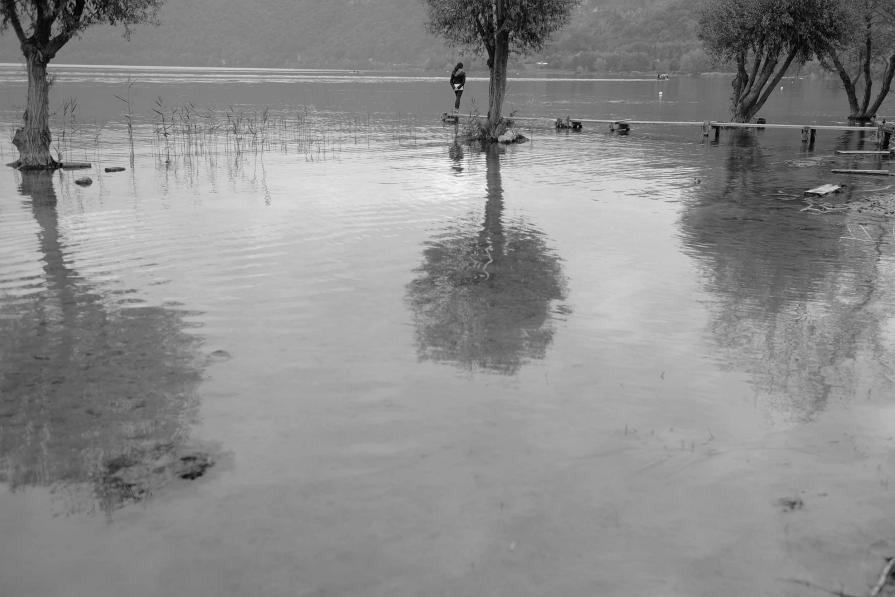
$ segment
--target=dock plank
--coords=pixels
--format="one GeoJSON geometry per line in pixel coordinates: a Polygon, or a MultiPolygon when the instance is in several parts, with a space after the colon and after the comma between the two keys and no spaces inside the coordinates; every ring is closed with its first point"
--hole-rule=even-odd
{"type": "Polygon", "coordinates": [[[891,155],[892,152],[889,150],[836,150],[836,154],[843,155],[891,155]]]}
{"type": "Polygon", "coordinates": [[[839,191],[842,187],[841,185],[831,184],[825,184],[805,191],[805,194],[809,195],[820,196],[824,196],[831,193],[839,191]]]}
{"type": "Polygon", "coordinates": [[[833,169],[830,171],[834,173],[847,174],[877,175],[887,176],[891,173],[887,170],[856,169],[833,169]]]}

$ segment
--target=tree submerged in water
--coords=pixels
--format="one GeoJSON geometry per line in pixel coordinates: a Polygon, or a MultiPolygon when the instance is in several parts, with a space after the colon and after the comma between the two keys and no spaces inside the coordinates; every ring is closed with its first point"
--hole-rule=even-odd
{"type": "Polygon", "coordinates": [[[825,67],[839,75],[848,98],[850,111],[849,118],[852,122],[865,123],[872,120],[889,93],[895,72],[895,0],[855,0],[844,5],[848,28],[848,32],[842,45],[828,44],[820,58],[825,67]],[[880,84],[874,93],[874,80],[880,84]]]}
{"type": "Polygon", "coordinates": [[[19,160],[12,165],[21,169],[53,169],[61,166],[50,154],[51,136],[49,125],[49,93],[50,81],[47,75],[47,66],[65,44],[90,26],[98,24],[124,25],[126,37],[130,35],[132,25],[143,23],[155,23],[158,9],[165,0],[0,0],[0,32],[10,27],[18,38],[25,61],[28,77],[27,100],[23,127],[16,130],[13,142],[19,152],[19,160]]]}
{"type": "Polygon", "coordinates": [[[699,11],[699,36],[705,45],[708,53],[721,62],[732,62],[736,69],[731,100],[732,118],[734,122],[749,122],[763,106],[792,64],[803,64],[832,44],[837,44],[845,37],[847,28],[843,5],[839,0],[706,0],[699,11]]]}
{"type": "Polygon", "coordinates": [[[579,4],[581,0],[425,0],[429,14],[428,28],[431,33],[441,35],[452,45],[471,49],[475,53],[486,53],[490,75],[487,123],[482,140],[495,141],[499,135],[502,121],[501,114],[506,88],[508,58],[511,53],[523,53],[541,50],[552,34],[567,23],[573,9],[579,4]]]}

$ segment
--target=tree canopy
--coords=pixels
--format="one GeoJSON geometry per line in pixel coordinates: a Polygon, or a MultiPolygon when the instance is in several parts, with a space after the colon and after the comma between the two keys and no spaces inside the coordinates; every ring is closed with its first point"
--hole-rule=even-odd
{"type": "Polygon", "coordinates": [[[516,0],[509,2],[502,0],[427,0],[429,15],[428,31],[445,38],[450,44],[467,48],[475,52],[493,51],[493,41],[498,33],[507,32],[509,40],[509,51],[514,54],[541,50],[551,34],[567,23],[572,10],[581,0],[516,0]],[[498,18],[498,8],[502,9],[498,18]]]}
{"type": "Polygon", "coordinates": [[[733,85],[732,109],[734,121],[747,121],[759,110],[793,62],[801,64],[818,54],[830,44],[837,43],[846,36],[847,26],[842,0],[707,0],[699,9],[700,37],[709,53],[720,61],[736,63],[737,72],[733,85]]]}
{"type": "Polygon", "coordinates": [[[129,34],[131,26],[138,23],[155,22],[158,9],[165,0],[0,0],[0,30],[11,27],[23,45],[30,44],[40,48],[42,54],[49,60],[73,37],[90,26],[97,24],[121,25],[125,27],[125,35],[129,34]]]}

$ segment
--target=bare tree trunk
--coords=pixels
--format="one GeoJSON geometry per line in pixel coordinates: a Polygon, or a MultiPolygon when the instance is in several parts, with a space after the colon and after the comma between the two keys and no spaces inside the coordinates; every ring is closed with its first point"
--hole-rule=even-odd
{"type": "Polygon", "coordinates": [[[835,50],[829,50],[828,54],[843,84],[849,104],[850,112],[849,120],[854,120],[858,118],[859,110],[857,95],[855,85],[845,66],[842,62],[835,50]]]}
{"type": "Polygon", "coordinates": [[[507,69],[509,53],[509,43],[508,34],[499,32],[495,41],[495,47],[490,67],[489,101],[488,110],[488,131],[491,138],[497,138],[497,129],[501,122],[502,106],[505,94],[507,81],[507,69]]]}
{"type": "Polygon", "coordinates": [[[872,51],[873,50],[872,43],[872,17],[868,13],[865,17],[866,30],[865,35],[865,51],[863,67],[865,82],[864,96],[860,107],[862,112],[866,115],[867,109],[870,105],[873,82],[871,74],[871,64],[873,56],[872,51]]]}
{"type": "Polygon", "coordinates": [[[733,98],[733,108],[732,121],[745,123],[749,122],[763,106],[789,68],[795,58],[797,51],[790,50],[783,64],[779,68],[777,58],[769,56],[764,56],[764,63],[757,81],[753,81],[748,92],[741,96],[733,98]]]}
{"type": "Polygon", "coordinates": [[[24,126],[16,130],[12,141],[18,150],[20,156],[16,166],[21,169],[56,169],[60,164],[53,159],[50,153],[51,137],[49,122],[49,91],[50,83],[47,76],[47,65],[49,61],[40,50],[32,46],[26,50],[25,54],[28,79],[27,104],[23,119],[24,126]]]}
{"type": "Polygon", "coordinates": [[[886,64],[875,99],[871,103],[872,75],[867,75],[866,62],[862,65],[862,71],[853,79],[835,51],[827,52],[844,87],[849,104],[849,121],[855,123],[867,123],[876,115],[879,108],[889,93],[895,72],[895,54],[888,57],[886,64]],[[862,76],[867,78],[870,83],[865,83],[865,90],[863,101],[859,102],[857,94],[856,85],[862,76]]]}
{"type": "Polygon", "coordinates": [[[879,108],[889,93],[895,73],[895,53],[888,58],[885,70],[882,77],[881,86],[878,92],[875,100],[868,110],[868,117],[876,116],[879,108]]]}

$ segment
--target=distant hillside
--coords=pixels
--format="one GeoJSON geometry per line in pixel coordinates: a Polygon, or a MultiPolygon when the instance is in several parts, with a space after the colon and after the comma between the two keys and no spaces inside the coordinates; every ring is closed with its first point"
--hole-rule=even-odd
{"type": "Polygon", "coordinates": [[[697,37],[696,2],[689,0],[584,0],[568,26],[557,34],[550,46],[542,54],[543,61],[562,69],[589,72],[671,71],[702,72],[710,69],[711,65],[697,37]]]}
{"type": "MultiPolygon", "coordinates": [[[[161,25],[137,27],[130,41],[123,40],[121,29],[93,28],[68,44],[56,59],[67,63],[264,67],[312,67],[374,69],[414,68],[444,71],[459,54],[425,31],[426,9],[422,0],[188,0],[169,0],[160,13],[161,25]]],[[[704,70],[705,60],[696,37],[691,0],[584,0],[569,24],[540,55],[513,59],[516,67],[537,66],[591,72],[704,70]]],[[[10,30],[0,36],[0,62],[13,62],[21,59],[17,41],[10,30]]]]}

